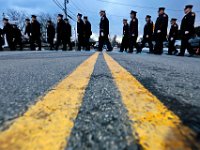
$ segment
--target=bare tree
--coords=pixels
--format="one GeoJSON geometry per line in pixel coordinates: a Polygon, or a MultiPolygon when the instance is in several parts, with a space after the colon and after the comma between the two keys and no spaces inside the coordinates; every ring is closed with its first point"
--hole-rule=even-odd
{"type": "Polygon", "coordinates": [[[56,20],[55,16],[48,13],[41,13],[38,15],[38,19],[41,25],[42,38],[45,39],[46,39],[46,35],[47,21],[50,20],[51,20],[54,25],[56,24],[56,20]]]}
{"type": "Polygon", "coordinates": [[[20,30],[24,30],[25,24],[25,19],[28,18],[29,15],[25,12],[24,11],[20,11],[13,9],[9,9],[6,13],[7,16],[9,17],[10,21],[17,25],[20,29],[20,30]]]}

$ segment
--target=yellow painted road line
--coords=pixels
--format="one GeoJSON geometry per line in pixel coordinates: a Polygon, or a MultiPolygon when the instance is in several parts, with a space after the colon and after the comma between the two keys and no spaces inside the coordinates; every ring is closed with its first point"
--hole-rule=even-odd
{"type": "Polygon", "coordinates": [[[71,74],[58,84],[55,88],[50,91],[35,105],[30,108],[23,116],[17,119],[11,127],[7,130],[0,133],[0,150],[63,150],[67,144],[67,139],[69,138],[71,130],[72,129],[80,107],[81,105],[85,90],[89,82],[91,75],[93,72],[95,64],[99,54],[96,53],[83,63],[71,74]]]}
{"type": "Polygon", "coordinates": [[[200,144],[195,140],[196,134],[189,128],[183,125],[179,117],[172,112],[167,109],[160,101],[143,86],[126,70],[115,61],[107,54],[104,54],[104,57],[108,65],[117,86],[121,94],[123,102],[128,111],[129,118],[132,122],[133,134],[136,138],[143,149],[148,150],[189,150],[200,149],[200,144]]]}

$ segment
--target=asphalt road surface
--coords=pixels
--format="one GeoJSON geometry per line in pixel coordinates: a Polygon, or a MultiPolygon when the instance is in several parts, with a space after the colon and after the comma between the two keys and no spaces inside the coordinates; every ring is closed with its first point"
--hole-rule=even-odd
{"type": "MultiPolygon", "coordinates": [[[[58,149],[75,150],[135,150],[142,149],[163,150],[168,149],[181,150],[187,149],[196,150],[200,149],[200,58],[179,57],[164,55],[160,56],[143,53],[141,54],[130,54],[114,52],[107,53],[112,59],[106,58],[104,53],[99,53],[96,60],[93,58],[95,64],[91,73],[88,71],[92,69],[92,60],[85,63],[85,70],[81,70],[79,66],[96,54],[94,51],[88,52],[64,52],[49,51],[45,52],[4,52],[0,53],[0,145],[0,149],[5,150],[11,150],[7,144],[8,140],[2,140],[13,135],[13,145],[12,149],[28,149],[26,145],[19,143],[20,147],[14,146],[17,141],[17,134],[14,128],[24,120],[23,118],[32,106],[34,106],[41,101],[41,98],[48,94],[59,83],[71,76],[75,80],[77,75],[75,72],[73,77],[73,73],[76,69],[80,76],[79,82],[88,85],[79,89],[74,88],[74,95],[79,91],[84,94],[76,96],[80,99],[80,105],[76,108],[78,113],[74,113],[67,124],[71,125],[70,132],[65,135],[64,143],[57,145],[58,149]],[[120,81],[124,82],[124,88],[127,88],[127,94],[134,96],[134,90],[131,85],[127,84],[124,76],[129,73],[133,77],[137,79],[142,86],[148,90],[147,94],[156,96],[159,102],[154,99],[156,107],[163,105],[166,113],[169,111],[172,116],[167,122],[162,124],[162,115],[160,117],[161,121],[157,121],[156,126],[169,126],[180,131],[182,136],[187,137],[184,139],[178,134],[171,132],[169,138],[163,138],[165,127],[163,127],[163,132],[159,134],[159,130],[152,134],[157,136],[156,138],[146,131],[140,131],[134,122],[140,122],[140,125],[147,124],[145,120],[138,120],[130,119],[135,117],[131,115],[130,110],[133,105],[129,106],[126,99],[123,95],[123,88],[120,88],[120,81]],[[112,67],[114,62],[118,63],[119,67],[118,73],[122,72],[121,77],[115,77],[115,73],[112,67]],[[88,72],[88,84],[80,79],[84,72],[88,72]],[[170,142],[170,137],[175,137],[177,145],[170,142]],[[145,134],[149,134],[147,140],[145,134]],[[86,69],[89,63],[91,66],[86,69]],[[149,138],[156,140],[149,140],[149,138]],[[124,71],[120,68],[124,68],[124,71]]],[[[29,149],[46,149],[39,144],[29,149]]],[[[134,111],[135,115],[142,114],[145,112],[134,111]]],[[[133,78],[129,78],[130,83],[135,82],[133,78]]],[[[154,117],[147,121],[152,122],[152,120],[158,120],[154,117]]],[[[29,134],[35,134],[33,129],[29,134]]],[[[29,122],[25,122],[26,126],[29,126],[29,122]]],[[[46,134],[51,131],[45,130],[46,134]]],[[[55,104],[56,99],[52,99],[55,104]]],[[[49,137],[46,136],[47,142],[49,137]]],[[[153,105],[152,108],[157,109],[153,105]]],[[[55,112],[51,111],[52,115],[55,112]]],[[[62,122],[57,123],[62,125],[62,122]]],[[[66,104],[66,111],[68,107],[66,104]]]]}

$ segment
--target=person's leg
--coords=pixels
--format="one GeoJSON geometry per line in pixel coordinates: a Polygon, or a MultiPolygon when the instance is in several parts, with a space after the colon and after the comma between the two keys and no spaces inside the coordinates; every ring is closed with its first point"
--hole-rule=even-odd
{"type": "Polygon", "coordinates": [[[153,46],[152,39],[150,37],[147,42],[148,42],[149,46],[149,53],[153,53],[153,46]]]}
{"type": "Polygon", "coordinates": [[[168,50],[168,55],[172,55],[173,49],[174,49],[173,44],[173,42],[171,41],[169,41],[168,50]]]}
{"type": "Polygon", "coordinates": [[[81,48],[85,46],[84,38],[85,37],[81,36],[81,45],[80,43],[81,47],[81,48]]]}
{"type": "Polygon", "coordinates": [[[0,51],[3,51],[3,47],[2,47],[4,42],[3,38],[0,37],[0,51]]]}
{"type": "Polygon", "coordinates": [[[144,48],[146,43],[147,43],[147,39],[144,38],[141,43],[141,45],[138,45],[137,53],[141,53],[143,48],[144,48]]]}
{"type": "Polygon", "coordinates": [[[38,46],[38,50],[41,51],[41,38],[39,37],[38,36],[36,41],[38,46]]]}
{"type": "Polygon", "coordinates": [[[3,51],[3,48],[2,45],[3,47],[2,43],[1,39],[2,40],[0,37],[0,51],[3,51]]]}
{"type": "Polygon", "coordinates": [[[30,42],[30,48],[31,50],[35,50],[35,38],[31,37],[30,42]]]}
{"type": "Polygon", "coordinates": [[[68,41],[69,50],[72,51],[72,45],[71,38],[69,36],[68,41]]]}
{"type": "Polygon", "coordinates": [[[135,47],[135,49],[137,49],[136,42],[137,38],[135,37],[133,37],[133,51],[135,47]]]}
{"type": "Polygon", "coordinates": [[[130,46],[129,49],[129,53],[133,53],[134,41],[134,39],[131,35],[129,43],[130,46]]]}
{"type": "Polygon", "coordinates": [[[109,39],[106,35],[105,39],[105,43],[108,49],[107,51],[112,51],[112,47],[109,39]]]}
{"type": "Polygon", "coordinates": [[[62,41],[63,46],[62,50],[65,51],[67,50],[67,40],[63,38],[62,41]]]}
{"type": "Polygon", "coordinates": [[[180,54],[179,52],[178,56],[184,56],[185,54],[186,47],[186,43],[184,42],[186,42],[184,38],[181,40],[181,45],[180,54]]]}
{"type": "Polygon", "coordinates": [[[139,37],[134,37],[134,46],[138,54],[138,52],[140,52],[138,43],[137,42],[137,38],[139,37]]]}
{"type": "Polygon", "coordinates": [[[0,46],[0,51],[3,51],[3,48],[1,43],[0,46]]]}
{"type": "Polygon", "coordinates": [[[156,54],[162,54],[163,52],[163,41],[164,40],[161,39],[157,40],[157,49],[156,54]]]}
{"type": "Polygon", "coordinates": [[[189,38],[188,36],[187,40],[186,44],[187,42],[186,47],[190,55],[194,55],[195,52],[194,51],[193,46],[192,48],[190,41],[189,43],[190,36],[189,38]]]}
{"type": "Polygon", "coordinates": [[[53,38],[49,37],[48,39],[49,47],[50,50],[53,50],[54,45],[53,42],[53,38]]]}
{"type": "Polygon", "coordinates": [[[15,49],[15,43],[14,43],[12,38],[7,38],[7,42],[9,47],[11,51],[14,51],[15,49]]]}
{"type": "Polygon", "coordinates": [[[126,42],[125,44],[126,40],[124,36],[122,39],[120,50],[120,52],[123,52],[126,47],[126,42]]]}
{"type": "Polygon", "coordinates": [[[81,43],[82,45],[81,40],[81,36],[78,36],[78,49],[80,52],[81,49],[81,45],[82,47],[81,43]]]}
{"type": "Polygon", "coordinates": [[[161,50],[160,49],[162,48],[162,44],[160,43],[162,43],[162,39],[161,34],[156,34],[155,40],[156,39],[155,41],[154,54],[159,54],[161,50]]]}
{"type": "Polygon", "coordinates": [[[61,38],[59,36],[57,37],[56,48],[54,49],[58,50],[61,43],[61,38]]]}
{"type": "Polygon", "coordinates": [[[104,37],[99,37],[99,46],[98,50],[101,51],[103,50],[104,41],[104,37]]]}
{"type": "Polygon", "coordinates": [[[90,37],[87,37],[87,41],[86,41],[87,43],[86,46],[87,44],[86,49],[86,50],[90,51],[90,37]]]}

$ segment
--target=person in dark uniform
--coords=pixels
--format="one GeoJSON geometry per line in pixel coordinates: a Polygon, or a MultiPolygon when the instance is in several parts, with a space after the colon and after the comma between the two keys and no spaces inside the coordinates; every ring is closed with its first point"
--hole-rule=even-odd
{"type": "Polygon", "coordinates": [[[167,35],[168,21],[168,16],[165,12],[165,8],[164,7],[160,7],[158,13],[159,15],[157,19],[155,24],[155,28],[154,32],[155,40],[156,43],[154,49],[154,53],[157,54],[162,54],[163,52],[163,43],[166,39],[167,35]]]}
{"type": "Polygon", "coordinates": [[[129,31],[130,31],[128,21],[127,19],[123,19],[123,26],[124,24],[123,29],[123,36],[121,44],[120,52],[123,52],[125,49],[126,53],[129,47],[129,34],[130,36],[129,31]]]}
{"type": "Polygon", "coordinates": [[[48,20],[47,23],[47,40],[50,46],[50,50],[53,50],[54,46],[55,31],[55,28],[51,20],[48,20]]]}
{"type": "Polygon", "coordinates": [[[32,16],[31,28],[30,41],[31,46],[30,44],[30,46],[31,50],[35,50],[35,45],[36,43],[39,48],[40,51],[41,49],[41,37],[40,24],[37,20],[37,16],[33,15],[32,16]]]}
{"type": "Polygon", "coordinates": [[[0,27],[0,51],[4,50],[3,49],[3,47],[1,47],[5,44],[4,43],[3,31],[0,27]]]}
{"type": "Polygon", "coordinates": [[[17,44],[18,46],[19,44],[20,50],[23,50],[22,37],[22,35],[21,30],[16,26],[18,25],[13,25],[13,29],[14,43],[15,48],[17,48],[17,44]]]}
{"type": "Polygon", "coordinates": [[[84,29],[84,23],[82,19],[82,14],[78,13],[77,18],[77,29],[78,43],[78,50],[81,51],[81,48],[84,47],[84,39],[83,35],[84,29]]]}
{"type": "Polygon", "coordinates": [[[6,39],[9,47],[11,51],[12,49],[12,51],[15,50],[15,48],[13,40],[14,39],[13,34],[14,36],[13,31],[13,26],[8,22],[10,21],[6,18],[3,18],[4,26],[3,30],[3,34],[7,35],[6,36],[6,39]]]}
{"type": "Polygon", "coordinates": [[[67,18],[65,19],[64,20],[66,24],[66,30],[65,28],[66,32],[66,38],[65,36],[66,40],[66,44],[68,45],[70,52],[72,49],[71,37],[72,35],[72,28],[70,24],[68,19],[67,18]]]}
{"type": "Polygon", "coordinates": [[[198,55],[200,55],[200,40],[199,42],[199,46],[196,53],[198,55]]]}
{"type": "Polygon", "coordinates": [[[65,51],[66,51],[67,47],[66,36],[66,24],[63,19],[63,15],[62,14],[58,14],[57,19],[57,40],[56,49],[57,51],[59,47],[62,42],[63,47],[62,50],[65,51]]]}
{"type": "Polygon", "coordinates": [[[151,19],[151,17],[152,16],[148,15],[146,17],[146,25],[144,27],[144,33],[142,43],[138,51],[140,53],[141,53],[143,48],[144,48],[146,43],[150,44],[149,45],[149,53],[153,53],[153,45],[152,41],[153,31],[153,23],[151,19]]]}
{"type": "Polygon", "coordinates": [[[97,50],[102,51],[103,49],[103,48],[104,43],[107,47],[107,51],[112,51],[112,49],[113,49],[109,40],[109,21],[107,17],[106,16],[106,12],[103,10],[101,10],[100,13],[101,20],[100,21],[100,28],[99,43],[99,49],[97,50]]]}
{"type": "Polygon", "coordinates": [[[194,32],[194,28],[195,18],[196,16],[194,12],[192,12],[193,5],[187,5],[184,10],[185,11],[185,15],[182,20],[181,25],[181,49],[179,54],[177,55],[180,56],[184,56],[185,54],[185,50],[187,49],[191,57],[194,53],[193,49],[189,41],[192,37],[193,36],[195,31],[194,32]]]}
{"type": "Polygon", "coordinates": [[[25,21],[25,31],[24,35],[25,35],[29,36],[27,37],[30,38],[31,32],[31,26],[30,19],[27,18],[25,21]]]}
{"type": "Polygon", "coordinates": [[[178,35],[178,30],[179,28],[177,22],[176,24],[177,19],[176,18],[172,18],[171,21],[171,28],[169,34],[168,40],[169,44],[168,51],[168,55],[172,55],[174,53],[175,56],[178,52],[175,46],[175,43],[177,39],[178,35]]]}
{"type": "Polygon", "coordinates": [[[138,39],[138,20],[136,16],[137,12],[132,10],[130,14],[131,19],[130,24],[130,46],[129,53],[133,53],[134,46],[138,51],[137,37],[138,39]]]}
{"type": "Polygon", "coordinates": [[[88,17],[86,16],[84,16],[84,34],[83,32],[84,38],[84,44],[85,50],[90,51],[90,37],[92,34],[91,24],[88,20],[88,17]]]}

